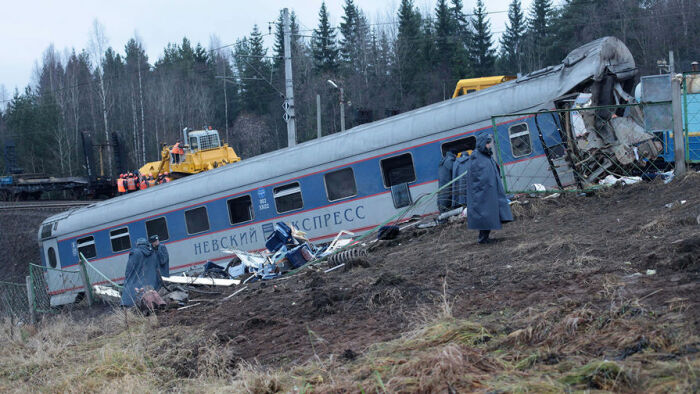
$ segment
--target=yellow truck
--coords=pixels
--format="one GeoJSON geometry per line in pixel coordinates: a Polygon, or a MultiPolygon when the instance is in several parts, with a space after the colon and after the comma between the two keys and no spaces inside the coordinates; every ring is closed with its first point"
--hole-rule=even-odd
{"type": "Polygon", "coordinates": [[[466,79],[459,80],[454,91],[452,98],[471,93],[508,81],[518,78],[515,76],[506,76],[502,75],[500,76],[494,76],[466,79]]]}
{"type": "Polygon", "coordinates": [[[169,173],[172,178],[177,178],[198,173],[242,160],[228,144],[222,143],[217,130],[212,130],[210,127],[202,130],[190,130],[186,127],[183,131],[184,140],[180,145],[184,152],[177,162],[171,154],[172,146],[164,145],[161,154],[161,160],[147,163],[138,170],[141,175],[149,175],[155,178],[160,174],[169,173]]]}

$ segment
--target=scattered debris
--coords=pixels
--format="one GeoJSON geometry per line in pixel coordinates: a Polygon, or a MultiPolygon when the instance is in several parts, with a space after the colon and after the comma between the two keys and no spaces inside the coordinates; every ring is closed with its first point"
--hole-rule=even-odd
{"type": "Polygon", "coordinates": [[[223,286],[229,286],[241,284],[241,280],[231,279],[220,279],[201,277],[173,276],[168,277],[163,277],[164,282],[177,284],[196,285],[223,286]]]}
{"type": "Polygon", "coordinates": [[[624,186],[625,185],[629,185],[641,182],[643,178],[635,176],[629,177],[628,176],[616,177],[613,175],[609,175],[599,181],[599,184],[605,186],[611,186],[619,184],[624,186]]]}
{"type": "Polygon", "coordinates": [[[119,303],[121,299],[121,295],[118,290],[111,287],[100,285],[93,285],[93,294],[95,295],[104,301],[108,303],[119,303]]]}
{"type": "Polygon", "coordinates": [[[399,236],[400,231],[399,227],[395,225],[386,225],[388,226],[383,226],[379,228],[377,238],[379,240],[389,240],[394,239],[399,236]]]}
{"type": "Polygon", "coordinates": [[[248,288],[249,287],[245,286],[244,287],[236,291],[224,298],[224,300],[227,300],[240,293],[248,288]]]}

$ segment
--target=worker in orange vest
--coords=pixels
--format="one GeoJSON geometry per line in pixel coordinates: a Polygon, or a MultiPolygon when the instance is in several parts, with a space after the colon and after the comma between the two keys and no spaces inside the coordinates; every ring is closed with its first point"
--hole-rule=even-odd
{"type": "Polygon", "coordinates": [[[129,173],[126,178],[127,188],[127,189],[129,193],[137,190],[136,185],[136,179],[133,173],[129,173]]]}
{"type": "Polygon", "coordinates": [[[179,139],[174,146],[172,148],[170,153],[171,153],[173,159],[173,163],[175,164],[179,164],[180,163],[182,159],[182,155],[184,155],[184,150],[181,146],[182,143],[179,139]]]}
{"type": "Polygon", "coordinates": [[[148,176],[147,183],[149,188],[155,186],[156,184],[156,182],[153,176],[148,176]]]}
{"type": "Polygon", "coordinates": [[[117,180],[117,184],[118,194],[121,195],[122,195],[126,193],[126,189],[125,184],[124,174],[120,174],[119,178],[117,180]]]}
{"type": "Polygon", "coordinates": [[[144,190],[148,188],[148,185],[145,177],[142,176],[139,180],[139,188],[140,190],[144,190]]]}

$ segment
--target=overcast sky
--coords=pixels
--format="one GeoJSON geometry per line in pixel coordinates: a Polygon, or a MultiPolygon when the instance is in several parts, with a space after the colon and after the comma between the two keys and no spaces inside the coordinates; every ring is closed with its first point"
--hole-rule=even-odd
{"type": "MultiPolygon", "coordinates": [[[[10,98],[17,87],[20,91],[32,80],[33,69],[41,57],[42,52],[52,43],[61,54],[74,48],[78,51],[87,47],[88,37],[92,22],[96,18],[104,25],[109,44],[122,54],[125,43],[136,34],[140,37],[149,57],[151,64],[161,56],[164,47],[170,42],[179,43],[185,35],[194,43],[198,42],[208,48],[212,35],[217,36],[222,45],[234,43],[237,39],[249,34],[256,23],[264,33],[268,33],[268,22],[275,20],[281,8],[287,7],[295,11],[302,29],[316,28],[321,0],[218,0],[185,1],[181,0],[127,0],[113,1],[91,0],[0,0],[0,95],[6,94],[0,100],[10,98]]],[[[394,20],[399,0],[354,0],[356,4],[364,11],[371,23],[394,20]]],[[[504,28],[509,0],[485,0],[496,42],[504,28]]],[[[327,4],[334,26],[340,22],[344,0],[328,0],[327,4]]],[[[435,0],[415,0],[415,4],[422,12],[434,9],[435,0]]],[[[464,0],[464,13],[471,13],[477,0],[464,0]]],[[[523,0],[523,8],[527,10],[532,0],[523,0]]],[[[268,46],[272,43],[271,37],[266,37],[268,46]]]]}

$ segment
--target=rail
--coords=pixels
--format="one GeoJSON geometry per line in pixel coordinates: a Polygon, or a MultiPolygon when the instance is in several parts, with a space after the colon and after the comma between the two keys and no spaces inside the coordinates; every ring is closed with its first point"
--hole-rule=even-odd
{"type": "Polygon", "coordinates": [[[34,210],[57,209],[64,209],[89,205],[94,204],[94,201],[84,201],[60,202],[45,201],[47,202],[36,201],[38,202],[4,203],[0,203],[0,211],[15,210],[34,210]]]}

